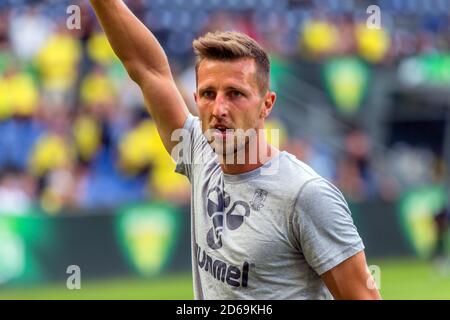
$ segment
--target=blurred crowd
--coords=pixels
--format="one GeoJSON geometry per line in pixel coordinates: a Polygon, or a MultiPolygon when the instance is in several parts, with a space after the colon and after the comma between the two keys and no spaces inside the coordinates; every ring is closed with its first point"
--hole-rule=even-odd
{"type": "MultiPolygon", "coordinates": [[[[67,27],[67,7],[75,1],[14,1],[0,0],[0,212],[22,213],[37,205],[48,213],[56,213],[66,208],[88,208],[111,207],[130,202],[151,199],[183,204],[189,202],[189,185],[185,178],[173,172],[175,165],[163,148],[154,124],[146,111],[139,89],[129,78],[110,47],[86,1],[77,2],[81,9],[81,28],[72,30],[67,27]]],[[[365,10],[371,3],[365,1],[259,0],[129,0],[128,4],[138,17],[152,29],[167,51],[176,80],[191,111],[196,113],[192,96],[195,86],[191,43],[193,38],[210,30],[240,30],[252,36],[267,48],[275,61],[289,61],[293,59],[320,60],[336,56],[357,55],[370,64],[394,65],[404,57],[429,52],[450,50],[450,1],[380,1],[383,29],[368,29],[365,24],[369,15],[365,10]]],[[[344,146],[339,154],[312,145],[298,137],[283,136],[283,147],[314,166],[319,172],[335,182],[347,195],[356,200],[384,191],[397,189],[399,184],[388,179],[380,182],[370,165],[371,141],[363,131],[354,129],[346,133],[344,146]]],[[[283,128],[283,123],[273,118],[270,125],[283,128]]],[[[420,162],[428,155],[421,155],[420,162]]],[[[411,163],[411,156],[404,161],[411,163]]]]}

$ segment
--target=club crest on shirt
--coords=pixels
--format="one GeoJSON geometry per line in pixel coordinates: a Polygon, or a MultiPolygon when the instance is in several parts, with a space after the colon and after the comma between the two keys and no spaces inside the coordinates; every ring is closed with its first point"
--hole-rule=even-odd
{"type": "Polygon", "coordinates": [[[251,207],[256,211],[259,211],[263,206],[264,208],[264,203],[267,197],[268,193],[267,191],[261,189],[257,189],[254,194],[252,199],[250,202],[251,207]]]}

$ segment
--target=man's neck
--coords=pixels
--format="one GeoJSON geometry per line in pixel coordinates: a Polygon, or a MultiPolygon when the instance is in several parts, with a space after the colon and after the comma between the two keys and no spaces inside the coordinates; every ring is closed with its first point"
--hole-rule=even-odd
{"type": "Polygon", "coordinates": [[[222,171],[226,174],[239,174],[249,172],[258,168],[262,166],[269,161],[274,157],[278,155],[280,151],[276,148],[272,146],[265,142],[262,146],[257,148],[258,150],[256,158],[256,161],[251,161],[252,158],[250,154],[248,145],[246,145],[245,149],[245,163],[239,164],[235,156],[233,163],[228,163],[223,158],[221,164],[222,171]],[[262,150],[262,152],[259,151],[262,150]]]}

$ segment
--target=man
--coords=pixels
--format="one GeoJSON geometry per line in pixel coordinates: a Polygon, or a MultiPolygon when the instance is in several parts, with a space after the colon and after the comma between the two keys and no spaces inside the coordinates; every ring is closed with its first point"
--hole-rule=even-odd
{"type": "Polygon", "coordinates": [[[177,171],[189,177],[192,188],[191,223],[193,276],[196,299],[332,299],[380,299],[378,291],[372,284],[365,259],[363,244],[354,226],[345,200],[337,189],[293,156],[270,145],[261,130],[275,102],[276,94],[269,91],[269,62],[266,54],[257,43],[245,35],[235,32],[211,33],[195,41],[197,89],[194,94],[200,117],[193,117],[189,112],[174,82],[165,53],[153,35],[130,11],[121,0],[90,0],[114,50],[125,66],[130,76],[141,88],[150,113],[156,124],[164,145],[177,161],[177,171]],[[176,137],[183,137],[181,144],[176,137]],[[243,152],[244,157],[237,161],[243,152]]]}

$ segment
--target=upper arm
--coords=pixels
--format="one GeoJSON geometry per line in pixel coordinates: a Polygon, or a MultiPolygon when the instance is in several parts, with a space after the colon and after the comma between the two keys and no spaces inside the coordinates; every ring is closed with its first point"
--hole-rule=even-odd
{"type": "Polygon", "coordinates": [[[379,292],[367,268],[364,251],[362,251],[349,258],[321,275],[322,279],[335,299],[381,299],[379,292]]]}
{"type": "Polygon", "coordinates": [[[171,153],[173,148],[177,145],[178,141],[171,141],[172,133],[176,130],[182,128],[189,114],[188,109],[174,81],[170,75],[161,75],[148,72],[142,75],[137,82],[141,89],[145,100],[146,106],[156,124],[161,139],[167,151],[171,153]]]}
{"type": "Polygon", "coordinates": [[[305,183],[296,200],[296,205],[294,209],[295,225],[298,232],[298,238],[302,253],[308,263],[315,272],[320,275],[336,266],[340,263],[364,249],[364,246],[351,216],[351,213],[343,196],[337,188],[323,178],[315,178],[305,183]]]}
{"type": "Polygon", "coordinates": [[[298,196],[295,212],[297,218],[298,234],[301,250],[306,260],[311,267],[322,279],[332,294],[336,299],[371,299],[380,298],[377,289],[373,287],[366,263],[364,251],[364,246],[351,217],[351,213],[341,192],[329,182],[321,178],[315,178],[304,185],[298,196]]]}
{"type": "Polygon", "coordinates": [[[143,93],[147,107],[156,124],[163,143],[169,154],[177,142],[171,142],[171,136],[174,130],[182,128],[187,117],[188,110],[182,97],[176,86],[171,74],[168,59],[162,47],[150,30],[132,13],[123,1],[119,0],[91,0],[92,5],[114,51],[124,65],[129,75],[140,87],[143,93]]]}

